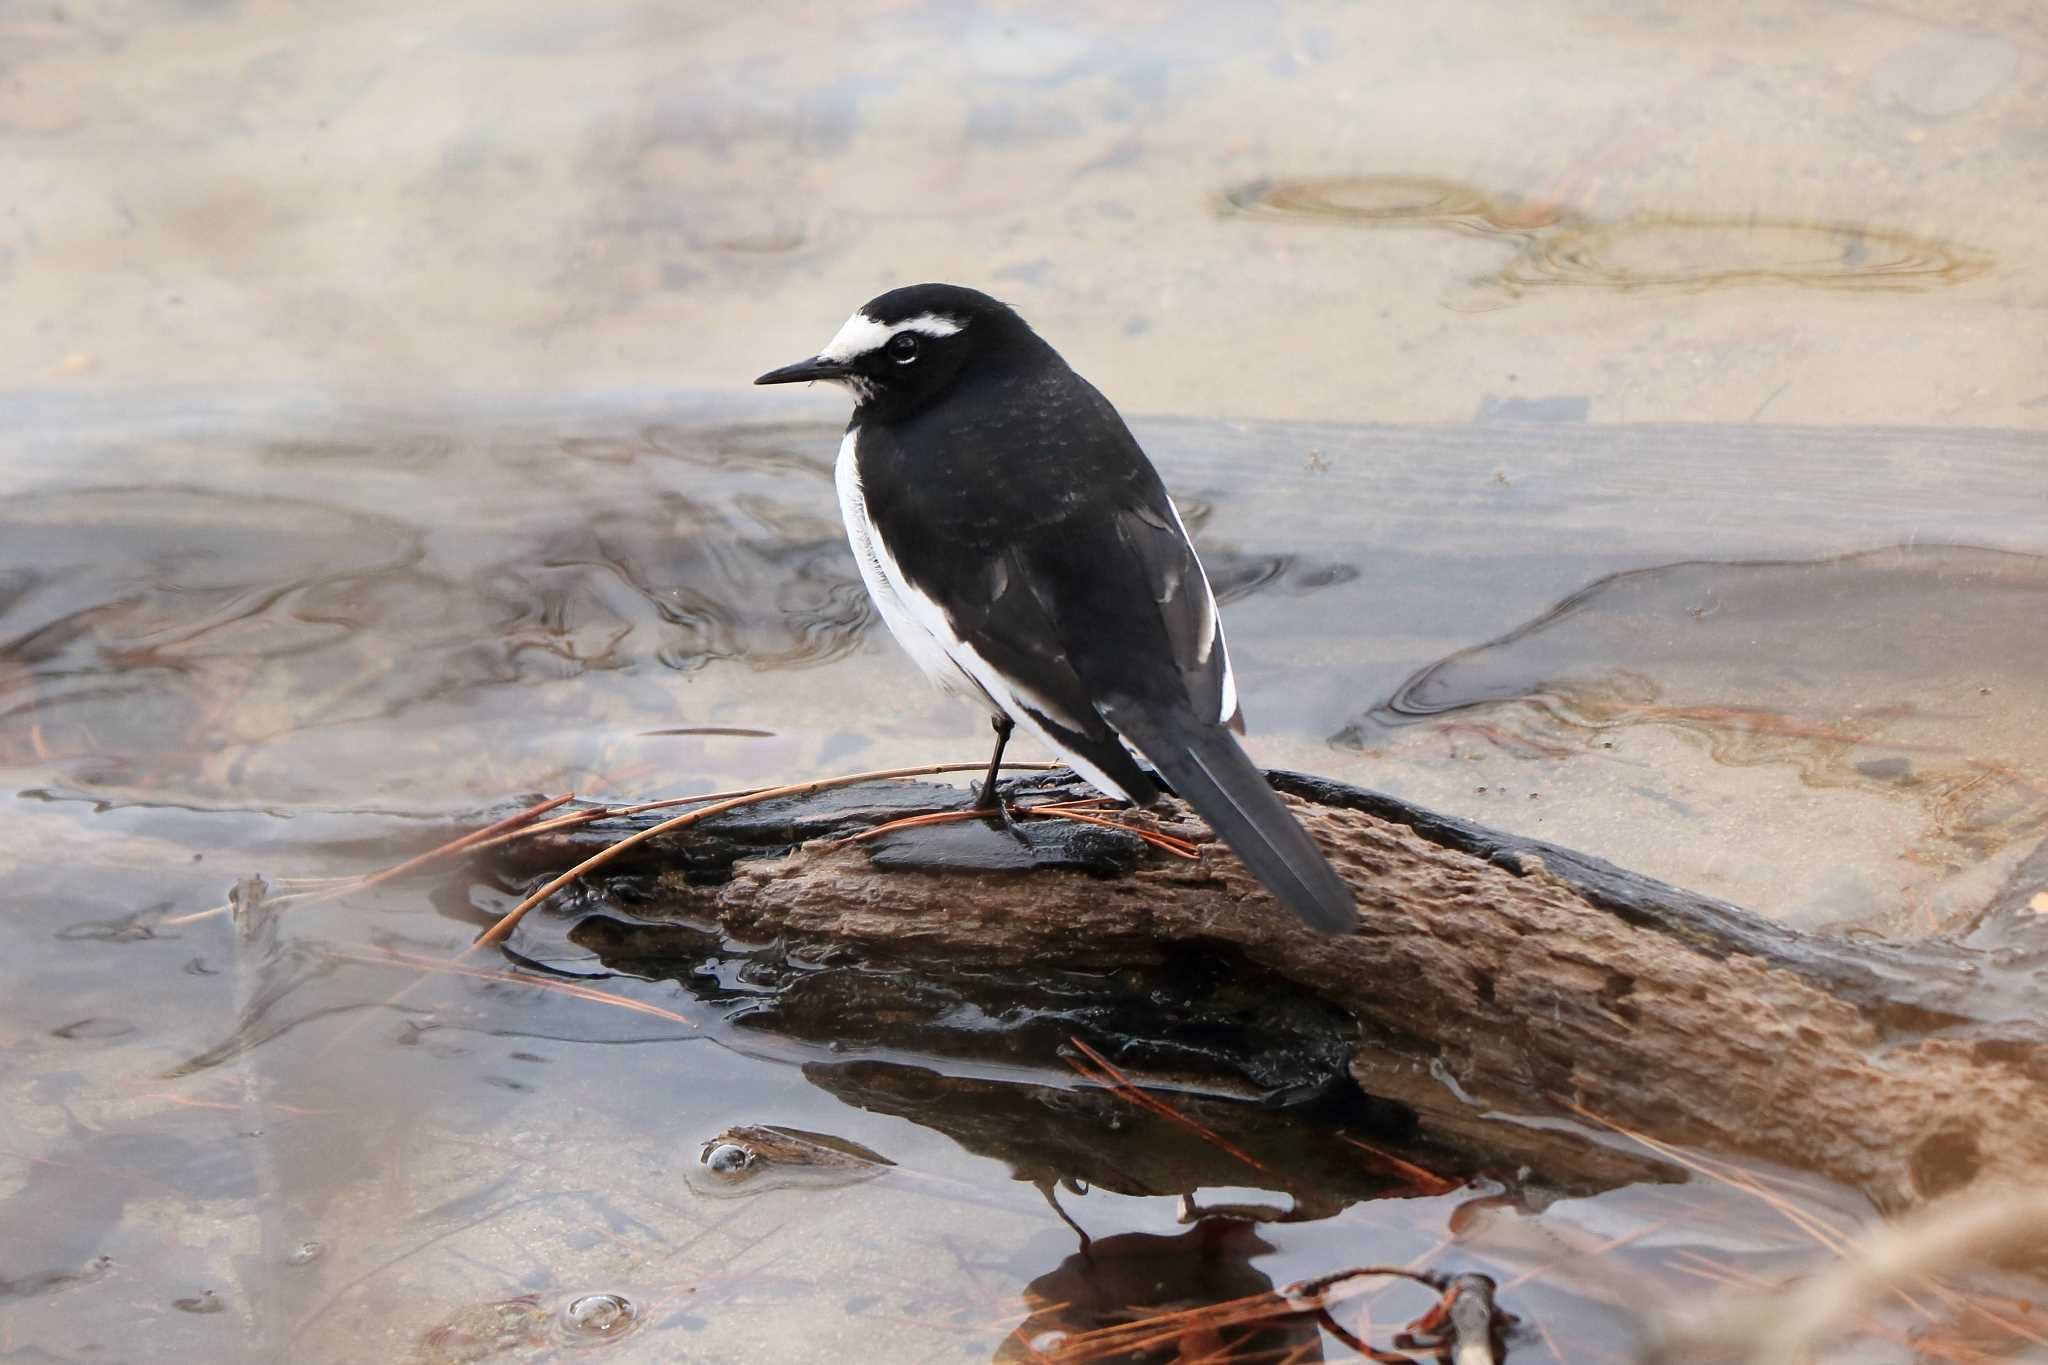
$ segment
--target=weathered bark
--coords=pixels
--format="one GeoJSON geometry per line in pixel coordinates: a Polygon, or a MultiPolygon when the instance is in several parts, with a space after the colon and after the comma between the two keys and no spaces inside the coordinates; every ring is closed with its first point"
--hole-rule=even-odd
{"type": "MultiPolygon", "coordinates": [[[[1378,794],[1284,772],[1273,777],[1359,897],[1358,931],[1329,940],[1300,929],[1218,844],[1205,844],[1199,863],[1148,855],[1131,871],[1110,877],[1060,868],[964,876],[917,866],[918,852],[822,839],[819,833],[960,802],[948,788],[867,789],[740,813],[652,847],[653,856],[697,875],[665,874],[652,913],[716,922],[734,938],[848,946],[897,962],[939,961],[960,969],[1068,964],[1100,971],[1200,951],[1251,963],[1369,1024],[1376,1036],[1355,1050],[1350,1071],[1364,1091],[1447,1112],[1449,1087],[1385,1059],[1390,1035],[1435,1062],[1472,1098],[1498,1109],[1553,1115],[1572,1101],[1612,1121],[1675,1142],[1776,1159],[1859,1186],[1884,1207],[1903,1207],[1989,1175],[2039,1179],[2048,1166],[2048,1044],[2040,952],[1818,938],[1565,850],[1418,810],[1378,794]]],[[[590,834],[508,848],[525,866],[560,865],[614,834],[590,834]]],[[[1206,833],[1169,802],[1146,819],[1197,837],[1206,833]]]]}

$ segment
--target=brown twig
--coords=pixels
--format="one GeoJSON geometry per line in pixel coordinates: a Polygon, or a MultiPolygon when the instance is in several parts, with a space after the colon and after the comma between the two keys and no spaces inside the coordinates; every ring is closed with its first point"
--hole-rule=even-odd
{"type": "Polygon", "coordinates": [[[1272,1176],[1271,1170],[1250,1154],[1209,1128],[1140,1089],[1103,1056],[1077,1036],[1070,1036],[1069,1044],[1094,1064],[1094,1069],[1084,1066],[1071,1056],[1063,1057],[1068,1065],[1085,1078],[1104,1085],[1120,1097],[1183,1127],[1262,1174],[1272,1176]]]}
{"type": "Polygon", "coordinates": [[[1494,1342],[1516,1320],[1497,1307],[1492,1281],[1484,1275],[1448,1275],[1396,1266],[1362,1266],[1252,1295],[1188,1309],[1175,1310],[1070,1335],[1037,1357],[1049,1362],[1078,1362],[1125,1358],[1151,1348],[1180,1341],[1195,1330],[1217,1335],[1227,1328],[1257,1326],[1306,1316],[1367,1359],[1380,1362],[1411,1362],[1417,1352],[1449,1357],[1458,1365],[1492,1365],[1498,1358],[1494,1342]],[[1438,1303],[1408,1326],[1396,1343],[1403,1350],[1381,1351],[1337,1324],[1329,1309],[1329,1291],[1343,1282],[1367,1278],[1397,1278],[1421,1284],[1441,1295],[1438,1303]]]}
{"type": "Polygon", "coordinates": [[[1967,1192],[1918,1211],[1896,1225],[1879,1228],[1845,1250],[1835,1265],[1780,1289],[1728,1291],[1697,1314],[1667,1317],[1653,1325],[1646,1357],[1656,1361],[1736,1358],[1764,1365],[1785,1365],[1810,1359],[1826,1341],[1850,1328],[1859,1313],[1909,1283],[1925,1282],[1929,1276],[2019,1253],[2039,1255],[2048,1247],[2048,1189],[1991,1188],[1967,1192]]]}
{"type": "MultiPolygon", "coordinates": [[[[1613,1122],[1574,1102],[1566,1101],[1567,1106],[1584,1118],[1631,1139],[1670,1160],[1723,1185],[1749,1193],[1829,1251],[1842,1256],[1850,1245],[1852,1235],[1809,1210],[1803,1210],[1784,1197],[1765,1187],[1761,1181],[1730,1164],[1696,1153],[1690,1153],[1613,1122]]],[[[1929,1324],[1935,1321],[1937,1316],[1901,1284],[1891,1285],[1890,1293],[1929,1324]]],[[[1931,1283],[1922,1283],[1921,1289],[1935,1288],[1931,1283]]]]}
{"type": "Polygon", "coordinates": [[[841,846],[864,842],[898,830],[950,823],[963,822],[993,816],[996,812],[970,809],[964,810],[934,812],[892,820],[872,827],[838,841],[841,846]]]}
{"type": "Polygon", "coordinates": [[[1610,1120],[1570,1100],[1564,1100],[1565,1105],[1580,1116],[1617,1134],[1628,1138],[1704,1177],[1752,1195],[1820,1245],[1838,1253],[1847,1245],[1848,1235],[1819,1217],[1804,1210],[1739,1169],[1680,1149],[1610,1120]]]}
{"type": "MultiPolygon", "coordinates": [[[[358,878],[343,878],[325,890],[269,898],[265,904],[273,911],[289,904],[317,903],[391,881],[456,853],[473,850],[484,842],[527,823],[573,799],[572,792],[542,801],[471,833],[454,839],[389,868],[358,878]]],[[[177,926],[228,913],[231,907],[226,904],[206,910],[160,920],[161,926],[177,926]]]]}
{"type": "MultiPolygon", "coordinates": [[[[1199,853],[1194,845],[1177,837],[1143,829],[1076,809],[1069,802],[1026,807],[1012,807],[1012,813],[1021,816],[1055,817],[1127,831],[1149,845],[1184,859],[1199,860],[1199,853]]],[[[904,829],[994,817],[999,813],[992,809],[972,809],[968,810],[938,812],[899,818],[849,836],[839,843],[851,845],[904,829]]]]}
{"type": "Polygon", "coordinates": [[[425,957],[386,949],[382,955],[357,953],[331,948],[324,951],[324,956],[336,960],[409,968],[426,972],[449,974],[532,987],[610,1005],[692,1027],[692,1022],[684,1016],[664,1008],[576,983],[553,980],[528,974],[469,967],[442,959],[425,957]]]}
{"type": "MultiPolygon", "coordinates": [[[[933,775],[948,772],[985,770],[986,763],[940,763],[864,772],[761,789],[705,805],[632,833],[567,870],[522,900],[474,941],[469,950],[501,942],[528,912],[573,881],[629,849],[652,838],[727,811],[781,797],[803,795],[874,780],[933,775]]],[[[1008,764],[1004,767],[1043,769],[1056,765],[1041,764],[1008,764]]]]}
{"type": "Polygon", "coordinates": [[[1187,860],[1199,861],[1200,855],[1195,845],[1174,836],[1142,829],[1104,817],[1068,809],[1042,808],[1023,812],[1029,814],[1047,814],[1067,819],[1127,831],[1147,844],[1187,860]]]}
{"type": "Polygon", "coordinates": [[[1394,1346],[1406,1350],[1428,1350],[1442,1358],[1447,1355],[1454,1365],[1496,1365],[1500,1354],[1498,1342],[1514,1319],[1500,1311],[1495,1302],[1496,1283],[1488,1276],[1474,1272],[1452,1276],[1417,1277],[1441,1291],[1440,1301],[1395,1337],[1394,1346]]]}
{"type": "Polygon", "coordinates": [[[600,806],[502,834],[474,846],[472,851],[479,851],[530,836],[580,827],[612,818],[623,818],[653,810],[685,805],[698,805],[709,802],[753,795],[766,789],[759,786],[624,805],[600,806]]]}
{"type": "Polygon", "coordinates": [[[1404,1177],[1425,1195],[1441,1195],[1460,1188],[1462,1183],[1436,1174],[1385,1151],[1345,1134],[1339,1133],[1340,1140],[1367,1153],[1383,1166],[1392,1168],[1393,1172],[1404,1177]]]}
{"type": "Polygon", "coordinates": [[[366,889],[398,878],[456,853],[469,850],[494,836],[522,826],[573,799],[573,793],[565,793],[559,796],[547,799],[470,834],[451,841],[390,868],[364,877],[356,889],[366,889]]]}
{"type": "MultiPolygon", "coordinates": [[[[619,805],[598,806],[498,835],[472,847],[472,851],[480,851],[531,836],[577,828],[615,818],[624,818],[660,809],[696,805],[759,794],[770,789],[757,786],[619,805]]],[[[1005,768],[1019,767],[1052,768],[1052,764],[1004,764],[1005,768]]]]}

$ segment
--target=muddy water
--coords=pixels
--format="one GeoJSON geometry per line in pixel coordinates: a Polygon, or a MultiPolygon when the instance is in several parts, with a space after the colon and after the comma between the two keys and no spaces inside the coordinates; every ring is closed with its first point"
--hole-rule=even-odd
{"type": "MultiPolygon", "coordinates": [[[[814,348],[860,298],[910,277],[961,278],[1009,296],[1132,414],[1179,495],[1227,606],[1256,752],[1587,850],[1810,927],[1952,932],[1995,899],[2023,908],[2048,820],[2048,446],[2039,260],[2048,33],[2027,5],[1907,14],[1854,6],[1573,18],[1481,3],[1390,14],[1169,4],[1095,21],[1048,9],[710,10],[476,4],[325,15],[273,6],[63,7],[1,19],[0,139],[19,174],[0,240],[0,855],[12,910],[0,992],[0,1358],[471,1361],[492,1359],[1019,1358],[1103,1325],[1372,1261],[1486,1269],[1504,1282],[1528,1358],[1623,1358],[1634,1305],[1810,1263],[1817,1241],[1749,1194],[1628,1150],[1614,1179],[1579,1187],[1428,1143],[1399,1150],[1464,1186],[1438,1194],[1332,1163],[1348,1137],[1400,1146],[1356,1115],[1245,1115],[1240,1095],[1181,1100],[1315,1182],[1262,1178],[1083,1088],[1056,1055],[970,1064],[862,1035],[855,1050],[760,1022],[765,967],[741,950],[655,967],[606,960],[565,904],[504,955],[439,970],[519,889],[450,873],[287,909],[259,942],[207,911],[250,875],[282,895],[414,853],[453,817],[528,792],[656,796],[979,753],[980,722],[929,695],[877,631],[837,529],[829,477],[837,398],[745,390],[744,378],[814,348]],[[1181,1222],[1180,1197],[1309,1213],[1282,1223],[1181,1222]]],[[[1835,1229],[1869,1217],[1856,1196],[1765,1174],[1835,1229]]],[[[1364,1304],[1383,1341],[1426,1305],[1389,1287],[1364,1304]]],[[[1858,1359],[1906,1333],[1948,1329],[1902,1308],[1858,1359]]],[[[1274,1351],[1315,1340],[1300,1322],[1263,1329],[1274,1351]]]]}

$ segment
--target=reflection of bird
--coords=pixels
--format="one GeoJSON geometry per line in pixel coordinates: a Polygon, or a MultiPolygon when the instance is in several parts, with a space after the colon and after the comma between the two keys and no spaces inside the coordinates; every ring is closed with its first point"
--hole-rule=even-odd
{"type": "MultiPolygon", "coordinates": [[[[1100,1343],[1121,1360],[1322,1361],[1322,1335],[1312,1317],[1273,1293],[1273,1282],[1254,1262],[1275,1252],[1252,1223],[1209,1218],[1174,1236],[1128,1231],[1099,1239],[1032,1280],[1022,1295],[1030,1313],[993,1353],[998,1365],[1047,1359],[1041,1345],[1053,1333],[1073,1347],[1100,1343]]],[[[1074,1351],[1059,1358],[1112,1358],[1074,1351]]]]}
{"type": "Polygon", "coordinates": [[[1160,478],[1113,407],[1007,306],[974,290],[928,283],[889,291],[862,307],[817,356],[760,376],[758,384],[829,380],[846,385],[857,401],[836,464],[842,511],[864,581],[891,632],[937,684],[989,707],[998,738],[980,800],[991,804],[1002,751],[1014,725],[1023,725],[1102,791],[1147,805],[1159,789],[1124,745],[1142,752],[1280,900],[1318,931],[1343,933],[1355,923],[1353,897],[1232,736],[1243,725],[1215,598],[1160,478]]]}

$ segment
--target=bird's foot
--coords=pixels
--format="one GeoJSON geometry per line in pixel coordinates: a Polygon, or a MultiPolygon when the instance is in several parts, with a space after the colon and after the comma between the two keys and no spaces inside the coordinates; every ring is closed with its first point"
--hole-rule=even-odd
{"type": "Polygon", "coordinates": [[[993,815],[1014,840],[1029,851],[1035,847],[1016,819],[1008,803],[998,794],[984,792],[976,810],[985,815],[993,815]]]}

